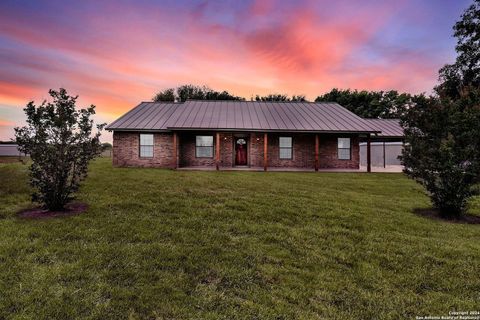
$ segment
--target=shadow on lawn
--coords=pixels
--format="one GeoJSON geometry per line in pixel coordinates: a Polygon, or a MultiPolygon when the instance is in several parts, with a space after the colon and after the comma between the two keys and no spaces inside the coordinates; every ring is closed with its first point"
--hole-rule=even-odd
{"type": "Polygon", "coordinates": [[[74,202],[66,205],[65,210],[61,211],[49,211],[49,210],[37,207],[35,208],[25,209],[18,212],[17,214],[18,218],[33,219],[55,218],[66,217],[80,214],[87,210],[88,206],[87,204],[78,202],[74,202]]]}
{"type": "Polygon", "coordinates": [[[446,217],[440,214],[438,210],[433,208],[417,208],[413,209],[414,214],[427,218],[451,223],[472,224],[480,224],[480,216],[469,214],[465,214],[460,217],[446,217]]]}

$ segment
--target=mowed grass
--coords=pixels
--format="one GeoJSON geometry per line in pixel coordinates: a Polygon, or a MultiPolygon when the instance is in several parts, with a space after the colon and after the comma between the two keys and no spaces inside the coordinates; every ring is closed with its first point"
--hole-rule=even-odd
{"type": "MultiPolygon", "coordinates": [[[[130,168],[112,168],[110,159],[99,159],[92,164],[89,176],[77,197],[90,205],[89,211],[77,216],[39,220],[27,220],[16,217],[17,210],[30,206],[27,182],[27,166],[20,164],[0,164],[0,318],[31,319],[296,319],[398,319],[426,315],[447,315],[450,310],[478,310],[480,303],[480,225],[451,224],[414,215],[413,209],[430,207],[429,200],[419,186],[401,174],[237,172],[186,172],[156,169],[130,168]]],[[[470,213],[480,214],[480,199],[472,200],[470,213]]]]}

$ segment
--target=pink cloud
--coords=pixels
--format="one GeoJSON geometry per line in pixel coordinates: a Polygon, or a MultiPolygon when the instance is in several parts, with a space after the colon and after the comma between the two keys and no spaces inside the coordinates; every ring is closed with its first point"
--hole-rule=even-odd
{"type": "Polygon", "coordinates": [[[255,15],[265,15],[272,11],[272,10],[274,6],[274,0],[254,0],[252,4],[250,10],[250,14],[255,15]]]}
{"type": "MultiPolygon", "coordinates": [[[[5,66],[0,77],[0,104],[23,106],[26,101],[45,97],[49,88],[65,87],[73,94],[79,94],[83,103],[97,105],[100,116],[112,120],[142,100],[149,100],[157,90],[185,83],[205,84],[220,90],[226,90],[248,98],[257,93],[284,92],[290,94],[305,94],[311,99],[333,87],[382,90],[395,89],[416,92],[428,90],[435,82],[439,63],[426,52],[413,53],[377,47],[371,49],[382,54],[380,59],[365,58],[359,54],[391,20],[396,11],[404,2],[365,6],[339,3],[333,15],[330,7],[315,1],[302,2],[285,10],[274,0],[256,0],[243,11],[232,11],[222,2],[204,2],[191,10],[178,11],[166,7],[144,8],[137,6],[133,9],[127,5],[102,3],[98,12],[108,11],[110,15],[96,14],[83,14],[74,10],[68,13],[72,21],[82,21],[81,26],[68,23],[60,27],[56,21],[40,16],[19,18],[23,12],[0,12],[0,35],[15,45],[0,54],[0,66],[5,66]],[[227,22],[217,17],[223,14],[228,17],[227,22]]],[[[19,119],[4,119],[15,122],[19,119]]]]}

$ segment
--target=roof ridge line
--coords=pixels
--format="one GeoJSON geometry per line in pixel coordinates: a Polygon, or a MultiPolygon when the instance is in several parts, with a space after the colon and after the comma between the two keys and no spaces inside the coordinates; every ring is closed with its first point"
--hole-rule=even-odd
{"type": "Polygon", "coordinates": [[[299,103],[318,104],[338,104],[337,102],[331,101],[320,102],[310,101],[261,101],[239,100],[219,99],[187,99],[185,102],[190,101],[211,102],[224,102],[245,103],[269,103],[267,102],[276,103],[299,103]]]}
{"type": "Polygon", "coordinates": [[[168,104],[181,104],[185,103],[181,101],[182,102],[170,101],[157,101],[159,102],[153,101],[142,101],[139,103],[151,103],[168,104]]]}

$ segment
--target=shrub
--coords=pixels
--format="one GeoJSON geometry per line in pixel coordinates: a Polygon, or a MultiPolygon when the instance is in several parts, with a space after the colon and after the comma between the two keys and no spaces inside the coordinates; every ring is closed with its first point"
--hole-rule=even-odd
{"type": "Polygon", "coordinates": [[[417,106],[409,110],[402,119],[402,124],[405,129],[405,147],[401,158],[405,168],[405,173],[425,186],[431,197],[432,203],[444,216],[458,216],[465,212],[468,200],[475,192],[476,184],[480,177],[480,91],[472,88],[463,92],[460,97],[454,101],[432,97],[428,98],[424,97],[417,98],[417,106]]]}
{"type": "Polygon", "coordinates": [[[38,202],[50,210],[63,210],[65,205],[72,199],[74,194],[78,189],[81,181],[86,177],[88,169],[88,162],[101,153],[100,135],[104,125],[97,125],[98,132],[92,133],[93,121],[89,118],[95,114],[95,105],[84,109],[77,110],[76,103],[78,96],[74,97],[68,95],[64,88],[58,91],[50,90],[49,93],[54,102],[43,102],[40,106],[36,106],[32,100],[24,109],[27,119],[27,126],[15,128],[16,140],[21,151],[30,155],[32,162],[30,169],[30,183],[33,188],[32,201],[38,202]]]}

